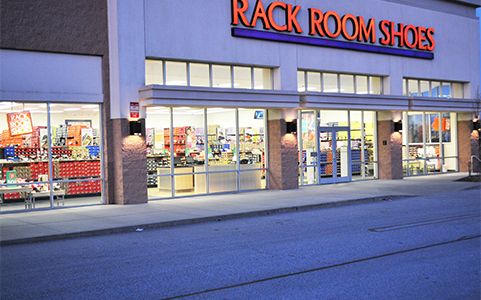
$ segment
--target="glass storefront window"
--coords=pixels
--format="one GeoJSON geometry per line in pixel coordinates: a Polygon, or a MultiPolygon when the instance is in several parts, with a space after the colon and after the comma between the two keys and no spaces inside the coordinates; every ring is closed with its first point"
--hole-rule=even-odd
{"type": "Polygon", "coordinates": [[[195,63],[191,63],[189,64],[190,70],[190,84],[191,86],[204,87],[209,87],[210,85],[209,70],[209,65],[207,64],[195,63]]]}
{"type": "Polygon", "coordinates": [[[430,97],[430,90],[429,81],[421,80],[420,83],[420,95],[424,97],[430,97]]]}
{"type": "Polygon", "coordinates": [[[408,116],[408,125],[409,139],[409,143],[423,143],[423,114],[421,113],[410,113],[408,116]]]}
{"type": "Polygon", "coordinates": [[[145,81],[146,81],[146,85],[157,84],[161,85],[164,84],[163,75],[163,63],[162,61],[154,60],[146,60],[145,63],[146,72],[146,76],[145,81]]]}
{"type": "Polygon", "coordinates": [[[252,79],[251,68],[247,67],[239,67],[235,66],[234,69],[234,88],[251,89],[252,87],[252,79]]]}
{"type": "Polygon", "coordinates": [[[0,191],[1,211],[59,206],[75,206],[102,203],[102,165],[100,107],[96,104],[54,104],[34,103],[0,102],[0,155],[1,174],[0,191]],[[18,189],[10,194],[9,189],[18,189]]]}
{"type": "MultiPolygon", "coordinates": [[[[172,192],[171,163],[171,133],[170,129],[171,125],[171,109],[163,107],[146,107],[146,131],[147,159],[147,176],[148,196],[157,198],[164,197],[172,197],[172,192]]],[[[172,148],[175,152],[175,145],[172,145],[172,148]]]]}
{"type": "Polygon", "coordinates": [[[304,77],[305,73],[306,72],[300,71],[297,72],[298,91],[299,92],[304,92],[306,91],[305,76],[304,77]]]}
{"type": "Polygon", "coordinates": [[[431,96],[434,97],[441,97],[442,93],[441,94],[440,82],[434,81],[432,81],[431,84],[431,96]]]}
{"type": "Polygon", "coordinates": [[[300,111],[300,134],[299,138],[300,156],[300,184],[305,185],[318,184],[317,162],[316,123],[317,111],[300,111]]]}
{"type": "Polygon", "coordinates": [[[165,62],[166,66],[166,84],[169,85],[182,86],[186,86],[187,84],[187,64],[184,62],[179,62],[167,61],[165,62]]]}
{"type": "Polygon", "coordinates": [[[248,89],[269,90],[273,90],[273,84],[272,69],[265,67],[239,66],[235,66],[207,63],[168,61],[148,59],[145,62],[146,67],[145,80],[146,85],[151,84],[203,87],[224,88],[237,88],[248,89]]]}
{"type": "Polygon", "coordinates": [[[336,73],[324,73],[312,71],[303,71],[299,70],[297,74],[298,92],[305,92],[307,87],[307,91],[313,92],[334,93],[369,94],[374,94],[378,95],[382,94],[382,77],[377,76],[359,75],[336,73]]]}
{"type": "Polygon", "coordinates": [[[442,85],[441,92],[442,90],[442,97],[449,98],[451,97],[451,83],[447,82],[443,82],[442,85]]]}
{"type": "Polygon", "coordinates": [[[456,134],[456,130],[452,130],[452,124],[455,125],[456,113],[446,113],[428,112],[429,113],[415,112],[404,113],[404,118],[408,124],[403,129],[403,135],[407,133],[407,138],[403,138],[403,167],[405,176],[411,176],[429,174],[434,174],[457,171],[457,150],[455,142],[456,138],[451,135],[456,134]]]}
{"type": "Polygon", "coordinates": [[[458,98],[463,98],[464,96],[463,92],[464,88],[464,84],[457,82],[444,82],[424,80],[410,79],[403,78],[403,95],[406,95],[404,91],[407,90],[407,95],[413,96],[433,97],[458,98]]]}
{"type": "Polygon", "coordinates": [[[320,126],[326,127],[339,126],[349,126],[348,115],[348,111],[338,110],[323,110],[321,111],[320,112],[320,126]]]}
{"type": "Polygon", "coordinates": [[[307,72],[307,80],[308,86],[307,90],[309,91],[316,92],[321,92],[321,78],[320,73],[316,72],[307,72]]]}
{"type": "Polygon", "coordinates": [[[359,94],[367,94],[369,93],[368,88],[368,77],[366,76],[356,75],[356,93],[359,94]]]}
{"type": "Polygon", "coordinates": [[[72,197],[65,198],[65,205],[70,205],[74,206],[88,204],[100,204],[101,200],[100,196],[102,191],[101,176],[101,138],[99,105],[59,104],[50,104],[52,164],[53,164],[53,179],[54,195],[65,193],[65,195],[76,195],[72,197]]]}
{"type": "Polygon", "coordinates": [[[260,68],[254,67],[253,74],[254,72],[254,89],[269,90],[273,89],[272,76],[272,70],[268,68],[260,68]]]}
{"type": "Polygon", "coordinates": [[[266,148],[265,111],[263,110],[247,109],[238,109],[239,119],[239,164],[240,176],[239,181],[241,190],[262,189],[266,187],[266,148]]]}
{"type": "Polygon", "coordinates": [[[418,80],[410,79],[408,81],[408,95],[411,96],[419,96],[419,82],[418,80]]]}
{"type": "Polygon", "coordinates": [[[459,99],[464,98],[464,88],[462,83],[454,83],[452,84],[453,94],[453,98],[455,98],[459,99]]]}
{"type": "MultiPolygon", "coordinates": [[[[173,127],[171,133],[174,145],[170,147],[173,154],[173,163],[175,180],[174,181],[174,194],[178,196],[185,194],[189,195],[194,194],[205,194],[205,185],[203,184],[205,175],[199,174],[205,172],[205,130],[204,109],[200,108],[179,107],[173,109],[173,127]]],[[[164,172],[170,173],[170,169],[165,169],[164,172]]],[[[170,134],[170,127],[168,131],[170,134]]]]}
{"type": "Polygon", "coordinates": [[[342,74],[340,76],[340,92],[343,93],[353,93],[355,92],[354,85],[354,75],[342,74]]]}
{"type": "Polygon", "coordinates": [[[440,124],[439,124],[441,132],[442,132],[442,141],[445,142],[451,142],[451,114],[449,113],[442,113],[442,118],[440,124]]]}
{"type": "Polygon", "coordinates": [[[376,112],[366,111],[303,110],[299,112],[299,129],[300,135],[298,136],[300,168],[299,173],[299,184],[304,185],[317,184],[332,180],[337,163],[337,177],[350,177],[354,180],[377,179],[377,146],[376,131],[377,125],[376,112]],[[335,152],[333,146],[335,131],[336,141],[335,152]],[[326,127],[333,127],[332,133],[326,127]],[[319,125],[319,137],[316,129],[319,125]],[[347,154],[350,148],[351,154],[347,154]]]}
{"type": "Polygon", "coordinates": [[[428,131],[428,135],[426,138],[426,142],[429,143],[436,143],[440,141],[440,134],[439,136],[441,122],[440,121],[439,114],[437,113],[428,113],[425,118],[426,122],[425,126],[428,131]]]}
{"type": "Polygon", "coordinates": [[[379,95],[383,94],[382,93],[382,78],[380,77],[375,76],[371,76],[369,77],[370,85],[370,94],[379,95]]]}
{"type": "Polygon", "coordinates": [[[326,93],[339,93],[338,80],[338,74],[330,73],[323,73],[323,92],[326,93]]]}
{"type": "Polygon", "coordinates": [[[246,189],[261,189],[266,188],[266,169],[265,114],[265,110],[247,109],[206,108],[183,107],[168,108],[162,107],[148,107],[146,122],[148,155],[147,155],[149,198],[153,199],[211,193],[226,192],[233,192],[246,189]]]}
{"type": "Polygon", "coordinates": [[[232,87],[231,74],[231,68],[230,66],[220,65],[212,65],[212,69],[213,87],[222,88],[230,88],[232,87]]]}

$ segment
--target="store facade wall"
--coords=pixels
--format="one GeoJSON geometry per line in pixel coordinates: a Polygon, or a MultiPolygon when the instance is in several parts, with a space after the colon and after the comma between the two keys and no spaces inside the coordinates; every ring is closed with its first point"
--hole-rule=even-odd
{"type": "MultiPolygon", "coordinates": [[[[146,118],[147,139],[152,122],[159,122],[150,111],[161,110],[171,111],[171,121],[175,123],[175,109],[205,110],[210,108],[266,110],[269,119],[267,129],[268,169],[267,184],[269,188],[295,187],[300,184],[309,184],[326,179],[320,166],[297,166],[297,175],[283,175],[283,168],[291,169],[282,157],[295,157],[281,145],[289,121],[284,118],[272,119],[271,111],[280,111],[280,116],[294,108],[299,113],[306,111],[329,114],[344,111],[349,118],[371,116],[374,126],[357,121],[347,122],[351,158],[350,173],[350,180],[375,178],[398,179],[411,174],[403,171],[403,164],[409,164],[408,157],[403,158],[410,145],[402,146],[409,130],[396,129],[394,122],[403,120],[403,113],[416,112],[426,115],[432,112],[439,114],[438,125],[445,121],[441,114],[448,114],[454,123],[456,113],[471,110],[473,96],[478,87],[479,71],[469,66],[479,64],[478,23],[472,5],[455,1],[430,1],[430,6],[416,2],[381,1],[375,0],[356,3],[349,1],[333,1],[321,4],[313,1],[296,1],[302,8],[297,16],[305,30],[300,36],[307,35],[308,7],[314,7],[326,11],[337,11],[341,16],[348,13],[378,20],[387,19],[401,23],[435,28],[436,47],[433,60],[426,60],[362,52],[232,37],[232,2],[239,5],[250,4],[244,15],[251,18],[256,1],[214,1],[194,3],[190,1],[178,1],[168,4],[156,1],[112,1],[108,3],[115,9],[119,24],[110,28],[119,38],[118,45],[119,55],[112,67],[118,72],[119,100],[115,117],[129,119],[129,103],[137,97],[141,106],[141,119],[146,118]],[[272,86],[265,91],[258,91],[247,80],[236,82],[237,78],[254,78],[254,69],[269,69],[272,77],[272,86]],[[417,83],[419,91],[415,93],[413,82],[417,83]],[[429,93],[423,92],[427,81],[429,93]]],[[[446,150],[434,149],[434,157],[416,156],[428,175],[458,170],[462,160],[456,148],[446,150]],[[444,155],[438,159],[436,151],[444,155]],[[437,159],[443,163],[431,163],[437,159]]],[[[303,151],[323,155],[322,146],[330,142],[328,138],[303,151]]],[[[272,15],[279,25],[283,22],[282,9],[272,15]]],[[[302,133],[302,117],[297,117],[298,124],[297,137],[302,133]]],[[[175,166],[166,177],[188,176],[175,173],[175,166]]],[[[177,130],[176,126],[165,124],[158,128],[177,130]]],[[[260,18],[255,29],[263,31],[260,18]]],[[[145,174],[155,174],[157,170],[145,170],[145,174]]],[[[296,139],[296,148],[305,147],[296,139]]],[[[340,164],[338,173],[342,175],[344,167],[340,164]]],[[[341,160],[342,148],[339,154],[332,154],[341,160]]],[[[175,184],[170,180],[170,188],[175,190],[175,184]]],[[[270,1],[261,1],[266,8],[270,1]]],[[[441,149],[448,147],[441,141],[441,149]]],[[[426,143],[426,154],[431,154],[426,143]]],[[[450,128],[455,129],[457,124],[452,123],[450,128]]],[[[299,154],[297,158],[298,164],[302,158],[299,154]]],[[[338,136],[343,137],[344,133],[339,131],[338,136]]],[[[156,181],[153,175],[151,185],[156,181]]],[[[446,134],[441,127],[441,135],[446,134]]]]}
{"type": "Polygon", "coordinates": [[[8,193],[2,190],[2,210],[11,210],[61,206],[72,206],[108,203],[108,186],[105,181],[107,177],[107,144],[103,139],[107,135],[109,110],[104,108],[109,101],[107,31],[107,4],[102,1],[6,1],[1,2],[1,18],[0,50],[2,75],[0,104],[2,108],[0,126],[2,131],[1,146],[3,150],[2,161],[2,188],[20,187],[29,190],[16,193],[8,193]],[[26,121],[32,125],[31,130],[17,133],[10,118],[26,121]]]}
{"type": "MultiPolygon", "coordinates": [[[[40,113],[34,119],[65,123],[69,120],[56,119],[55,104],[76,104],[61,110],[72,114],[90,103],[100,106],[92,118],[98,120],[102,144],[102,175],[105,202],[119,204],[145,203],[149,199],[257,189],[291,189],[302,185],[368,179],[396,179],[411,175],[463,171],[473,151],[466,141],[472,141],[472,110],[480,79],[479,69],[471,67],[479,64],[479,21],[475,16],[475,4],[464,1],[399,1],[369,0],[358,2],[345,0],[323,2],[303,0],[288,3],[301,6],[297,17],[304,32],[289,34],[299,37],[308,37],[309,8],[361,16],[365,19],[385,20],[435,29],[434,60],[236,37],[232,36],[232,29],[247,29],[241,25],[233,26],[232,5],[250,5],[245,12],[246,19],[252,17],[256,3],[267,5],[272,1],[164,1],[146,0],[66,1],[6,1],[2,2],[1,49],[8,51],[46,52],[57,55],[94,57],[100,59],[101,76],[100,81],[102,99],[91,101],[73,88],[68,99],[46,92],[31,98],[2,92],[2,101],[8,102],[10,113],[17,104],[21,110],[35,102],[40,113]],[[409,124],[421,115],[420,140],[410,140],[413,131],[409,124]],[[131,114],[131,102],[140,103],[139,118],[131,114]],[[303,116],[310,114],[314,128],[304,126],[303,116]],[[219,173],[229,179],[218,188],[219,173]],[[140,122],[139,129],[131,130],[132,120],[140,122]],[[330,153],[332,161],[320,159],[330,153]],[[324,122],[331,116],[340,120],[324,122]],[[396,129],[396,122],[401,120],[402,127],[396,129]],[[262,113],[265,119],[254,119],[262,113]]],[[[47,124],[49,146],[54,144],[57,124],[47,124]]],[[[271,17],[278,25],[285,21],[284,10],[278,8],[271,17]]],[[[255,30],[270,32],[259,18],[255,30]]],[[[53,158],[49,158],[51,175],[55,175],[53,158]]]]}

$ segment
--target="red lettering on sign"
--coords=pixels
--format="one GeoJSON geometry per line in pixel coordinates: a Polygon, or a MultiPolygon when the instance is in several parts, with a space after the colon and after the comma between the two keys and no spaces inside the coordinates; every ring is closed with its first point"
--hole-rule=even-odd
{"type": "Polygon", "coordinates": [[[419,50],[427,50],[425,43],[427,41],[426,34],[426,30],[428,30],[424,27],[417,27],[418,35],[418,39],[416,48],[419,50]]]}
{"type": "Polygon", "coordinates": [[[404,43],[407,48],[412,49],[416,48],[418,44],[418,33],[417,28],[413,25],[407,25],[404,29],[404,43]],[[410,34],[411,34],[412,40],[411,42],[410,38],[410,34]]]}
{"type": "Polygon", "coordinates": [[[250,26],[254,28],[257,24],[257,19],[261,19],[263,26],[264,29],[269,30],[271,27],[264,6],[262,2],[262,0],[257,0],[252,18],[252,20],[250,26]]]}
{"type": "MultiPolygon", "coordinates": [[[[334,11],[330,11],[324,12],[315,8],[308,8],[309,24],[309,29],[308,34],[311,36],[327,37],[333,39],[337,39],[341,34],[344,40],[375,44],[377,42],[382,45],[387,46],[394,46],[423,51],[433,51],[435,48],[434,29],[410,24],[397,23],[387,20],[382,20],[378,24],[374,18],[369,19],[366,23],[364,17],[351,14],[340,15],[334,11]],[[376,23],[382,36],[377,40],[377,33],[376,23]]],[[[232,25],[237,25],[241,24],[246,27],[257,27],[258,21],[262,22],[262,27],[266,30],[274,30],[280,32],[295,32],[299,34],[304,32],[297,18],[302,6],[284,3],[283,1],[274,1],[269,4],[266,10],[262,0],[257,0],[250,19],[245,15],[249,9],[249,0],[232,0],[232,25]],[[285,15],[285,23],[276,19],[276,13],[285,15]]]]}
{"type": "Polygon", "coordinates": [[[239,23],[239,19],[242,24],[243,25],[248,27],[250,26],[246,16],[245,17],[245,13],[248,9],[248,0],[233,0],[232,3],[232,25],[238,25],[239,23]],[[239,8],[239,1],[241,5],[239,8]]]}
{"type": "Polygon", "coordinates": [[[391,28],[391,36],[390,45],[393,46],[395,45],[395,41],[396,37],[398,40],[398,44],[396,44],[400,47],[404,47],[404,24],[400,23],[397,25],[398,29],[399,30],[394,30],[395,24],[394,22],[390,22],[391,28]]]}
{"type": "Polygon", "coordinates": [[[434,50],[436,45],[435,41],[434,36],[435,31],[434,28],[428,28],[426,34],[427,42],[428,40],[429,44],[427,47],[428,52],[429,51],[433,51],[434,50]]]}
{"type": "Polygon", "coordinates": [[[325,34],[322,28],[321,24],[324,16],[322,11],[317,9],[311,8],[309,8],[309,35],[314,35],[325,36],[325,34]]]}
{"type": "Polygon", "coordinates": [[[331,38],[337,38],[341,33],[341,25],[340,27],[341,19],[339,15],[339,14],[333,11],[329,11],[324,14],[324,17],[323,24],[326,35],[331,38]],[[329,27],[329,18],[333,19],[335,27],[333,32],[329,27]]]}
{"type": "Polygon", "coordinates": [[[343,37],[347,40],[351,41],[356,40],[359,35],[359,25],[358,20],[354,15],[350,14],[347,14],[342,17],[341,24],[341,33],[343,37]],[[347,23],[350,22],[352,26],[352,33],[348,33],[347,23]]]}
{"type": "Polygon", "coordinates": [[[286,29],[290,32],[292,32],[293,28],[297,33],[302,33],[303,31],[297,19],[297,16],[301,8],[301,6],[294,6],[290,3],[287,7],[286,21],[288,29],[286,29]]]}
{"type": "Polygon", "coordinates": [[[363,17],[359,15],[358,20],[360,30],[359,31],[359,35],[357,40],[360,42],[368,42],[374,44],[376,41],[376,33],[375,20],[373,19],[369,19],[368,24],[366,25],[363,17]]]}
{"type": "Polygon", "coordinates": [[[277,31],[287,31],[288,27],[287,25],[287,21],[286,20],[286,25],[282,25],[282,26],[277,24],[274,19],[274,10],[277,8],[287,10],[287,6],[286,4],[282,2],[277,1],[272,3],[268,6],[267,13],[270,24],[273,29],[277,31]]]}

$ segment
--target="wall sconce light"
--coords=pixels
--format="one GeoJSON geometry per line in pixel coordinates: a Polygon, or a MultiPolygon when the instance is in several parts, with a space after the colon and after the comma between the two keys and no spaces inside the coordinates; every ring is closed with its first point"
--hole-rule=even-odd
{"type": "Polygon", "coordinates": [[[297,120],[292,120],[294,121],[286,122],[286,133],[289,134],[296,134],[297,132],[297,120]]]}
{"type": "Polygon", "coordinates": [[[473,120],[473,130],[480,130],[481,128],[481,120],[477,119],[478,120],[473,120]]]}
{"type": "Polygon", "coordinates": [[[402,121],[400,120],[401,121],[394,122],[394,132],[402,132],[402,121]]]}
{"type": "Polygon", "coordinates": [[[142,123],[139,119],[138,121],[131,121],[129,122],[130,130],[130,135],[141,136],[142,136],[142,123]]]}

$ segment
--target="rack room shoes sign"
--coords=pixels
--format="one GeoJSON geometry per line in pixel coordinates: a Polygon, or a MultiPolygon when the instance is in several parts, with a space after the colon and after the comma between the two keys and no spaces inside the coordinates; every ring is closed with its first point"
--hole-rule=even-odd
{"type": "Polygon", "coordinates": [[[335,48],[426,59],[434,59],[435,40],[434,36],[435,28],[393,22],[389,20],[377,20],[373,18],[367,20],[362,16],[358,16],[349,13],[342,15],[334,11],[324,11],[318,8],[308,8],[305,12],[300,5],[289,4],[279,1],[265,3],[261,0],[254,1],[244,0],[231,0],[232,10],[232,36],[238,37],[300,44],[335,48]],[[303,16],[308,20],[303,20],[303,16]],[[260,27],[264,29],[256,29],[260,27]]]}

